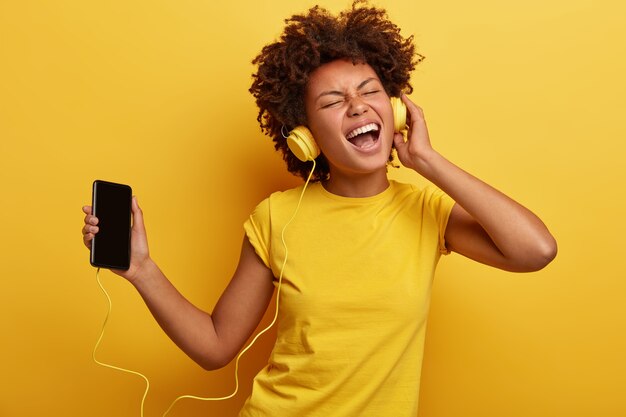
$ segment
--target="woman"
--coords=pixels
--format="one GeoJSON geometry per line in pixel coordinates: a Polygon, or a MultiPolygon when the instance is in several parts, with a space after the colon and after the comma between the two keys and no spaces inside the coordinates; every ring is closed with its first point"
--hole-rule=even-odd
{"type": "MultiPolygon", "coordinates": [[[[285,138],[289,130],[301,125],[307,126],[322,152],[316,158],[312,185],[273,194],[258,205],[244,226],[245,233],[238,267],[211,315],[195,307],[174,288],[150,256],[141,209],[134,198],[131,264],[129,271],[113,271],[135,285],[161,327],[182,350],[206,369],[222,368],[232,360],[259,323],[281,277],[277,341],[267,365],[255,378],[252,392],[239,416],[416,416],[429,291],[439,255],[453,251],[485,264],[511,271],[535,271],[547,265],[556,255],[556,242],[539,218],[515,201],[452,164],[431,147],[422,109],[401,93],[412,91],[408,77],[422,56],[415,53],[411,38],[405,39],[382,10],[358,2],[337,17],[318,7],[288,19],[282,38],[264,48],[254,61],[258,66],[251,89],[259,107],[259,123],[283,154],[289,171],[306,179],[313,169],[311,161],[301,161],[290,152],[285,138]],[[423,188],[388,180],[387,172],[394,146],[401,163],[428,179],[435,186],[423,188]],[[406,137],[395,129],[390,96],[400,96],[408,111],[406,137]],[[301,198],[301,206],[292,223],[286,228],[301,198]],[[282,243],[283,232],[289,255],[282,243]]],[[[83,235],[87,248],[98,231],[98,221],[86,205],[83,235]]]]}

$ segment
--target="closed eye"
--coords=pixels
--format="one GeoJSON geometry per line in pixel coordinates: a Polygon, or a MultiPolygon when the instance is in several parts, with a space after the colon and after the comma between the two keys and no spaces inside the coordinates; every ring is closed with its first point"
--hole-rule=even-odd
{"type": "Polygon", "coordinates": [[[341,101],[335,101],[321,105],[322,110],[323,109],[326,108],[329,108],[337,105],[343,102],[341,101]]]}

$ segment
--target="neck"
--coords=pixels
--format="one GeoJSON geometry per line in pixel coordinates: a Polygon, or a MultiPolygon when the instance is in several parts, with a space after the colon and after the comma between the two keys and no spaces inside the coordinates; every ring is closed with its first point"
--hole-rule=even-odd
{"type": "Polygon", "coordinates": [[[357,198],[368,197],[376,195],[382,192],[388,188],[389,184],[385,169],[374,173],[355,175],[333,175],[333,172],[331,171],[329,180],[323,183],[325,189],[333,194],[346,197],[357,198]]]}

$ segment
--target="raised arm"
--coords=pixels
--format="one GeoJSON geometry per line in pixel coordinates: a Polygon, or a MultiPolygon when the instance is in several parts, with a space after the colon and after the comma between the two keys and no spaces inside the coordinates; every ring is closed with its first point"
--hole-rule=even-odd
{"type": "Polygon", "coordinates": [[[542,221],[529,210],[497,190],[453,164],[433,149],[431,145],[422,109],[403,96],[409,115],[409,140],[404,143],[401,134],[396,134],[394,141],[402,164],[413,169],[436,185],[457,202],[452,210],[446,231],[445,238],[449,249],[482,263],[510,271],[525,272],[538,270],[544,267],[556,256],[557,248],[556,242],[542,221]]]}
{"type": "MultiPolygon", "coordinates": [[[[113,272],[125,278],[137,289],[156,320],[166,333],[187,355],[204,368],[209,370],[223,367],[232,360],[259,323],[270,301],[274,289],[271,272],[258,257],[248,240],[244,238],[239,263],[232,279],[220,298],[211,315],[193,305],[181,294],[175,288],[150,257],[142,212],[134,198],[133,200],[133,225],[131,237],[131,266],[128,271],[113,270],[113,272]]],[[[98,231],[98,219],[91,215],[91,206],[85,206],[82,210],[86,213],[83,231],[83,241],[88,248],[94,236],[98,231]]]]}

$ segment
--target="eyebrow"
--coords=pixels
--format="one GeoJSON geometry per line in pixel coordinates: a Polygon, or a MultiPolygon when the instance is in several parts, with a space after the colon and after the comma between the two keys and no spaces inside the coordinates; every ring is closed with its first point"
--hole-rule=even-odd
{"type": "MultiPolygon", "coordinates": [[[[329,95],[343,95],[344,93],[340,91],[335,90],[331,90],[329,91],[325,91],[321,93],[316,97],[316,101],[320,99],[321,97],[329,95]]],[[[370,77],[361,82],[357,87],[357,90],[359,90],[366,86],[369,82],[378,80],[374,77],[370,77]]]]}

